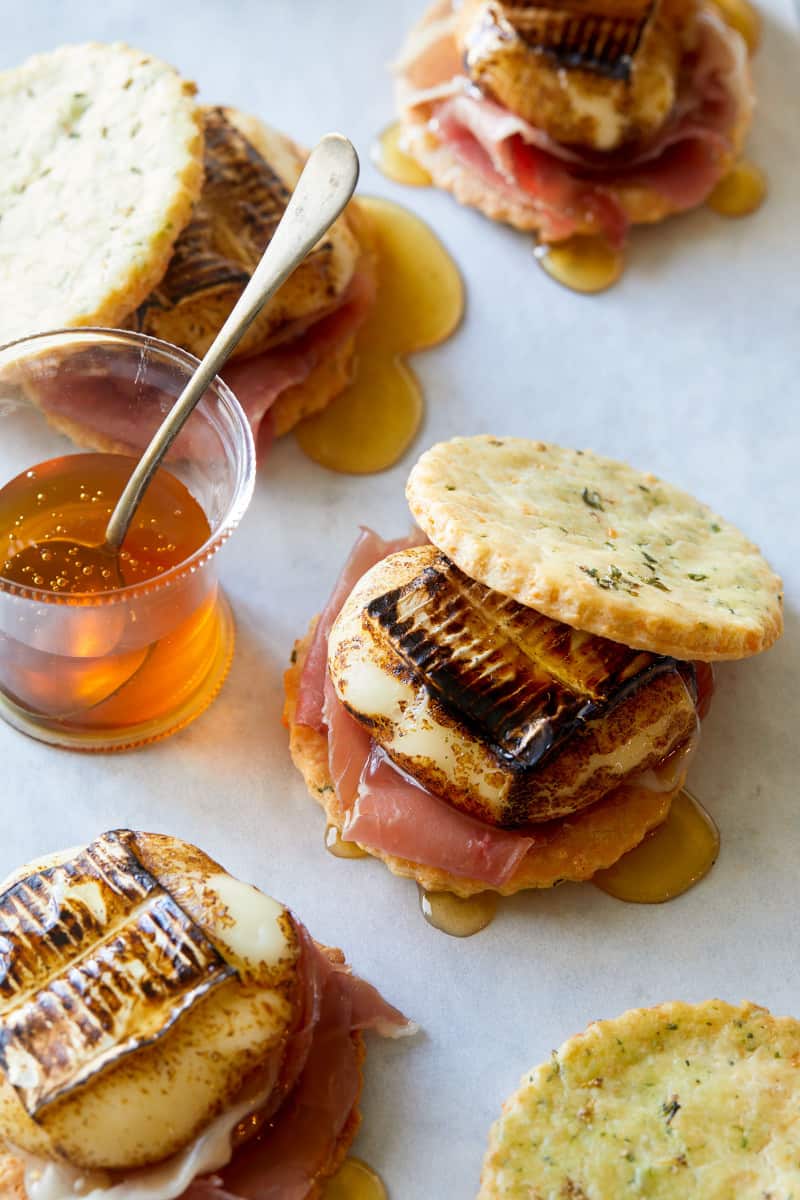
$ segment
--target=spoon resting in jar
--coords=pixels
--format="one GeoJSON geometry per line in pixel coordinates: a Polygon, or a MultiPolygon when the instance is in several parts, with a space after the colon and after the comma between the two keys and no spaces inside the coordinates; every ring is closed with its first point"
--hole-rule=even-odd
{"type": "Polygon", "coordinates": [[[101,568],[90,574],[105,581],[101,590],[108,591],[124,586],[120,566],[120,549],[147,487],[190,415],[266,302],[286,280],[342,212],[354,192],[359,172],[358,155],[349,140],[338,134],[327,134],[311,152],[281,219],[248,284],[208,350],[140,458],[110,516],[103,544],[88,545],[66,537],[29,544],[13,556],[16,576],[28,557],[35,566],[46,546],[51,569],[64,581],[60,591],[74,594],[87,591],[85,565],[101,568]]]}

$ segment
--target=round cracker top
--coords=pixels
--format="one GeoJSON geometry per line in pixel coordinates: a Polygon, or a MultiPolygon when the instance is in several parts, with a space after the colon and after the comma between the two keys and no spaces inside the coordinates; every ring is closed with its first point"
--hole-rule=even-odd
{"type": "Polygon", "coordinates": [[[635,648],[685,659],[715,660],[740,658],[759,652],[774,642],[782,630],[781,582],[756,548],[738,529],[685,492],[649,474],[596,454],[523,439],[479,436],[438,443],[423,455],[410,473],[406,492],[412,513],[427,536],[470,577],[554,619],[635,648]]]}
{"type": "Polygon", "coordinates": [[[191,85],[164,62],[123,45],[85,44],[65,47],[32,58],[0,77],[0,344],[39,331],[90,324],[117,325],[146,297],[165,272],[175,241],[189,219],[203,182],[203,135],[191,85]]]}
{"type": "Polygon", "coordinates": [[[737,1008],[716,999],[695,1005],[677,1002],[627,1012],[615,1020],[598,1022],[565,1043],[550,1060],[525,1076],[492,1130],[477,1200],[528,1200],[532,1197],[606,1198],[645,1195],[653,1200],[681,1200],[685,1198],[784,1197],[800,1194],[800,1126],[797,1103],[800,1068],[800,1021],[772,1017],[766,1009],[748,1003],[737,1008]]]}

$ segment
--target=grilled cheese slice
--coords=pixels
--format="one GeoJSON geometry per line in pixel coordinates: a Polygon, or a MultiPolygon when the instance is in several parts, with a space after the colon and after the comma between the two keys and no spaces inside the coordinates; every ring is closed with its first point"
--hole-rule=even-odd
{"type": "Polygon", "coordinates": [[[537,0],[466,0],[457,16],[458,39],[470,78],[484,92],[558,142],[604,152],[651,137],[664,125],[675,105],[679,65],[694,6],[692,0],[571,0],[564,4],[542,3],[537,0]]]}
{"type": "Polygon", "coordinates": [[[468,578],[434,547],[425,546],[394,554],[367,572],[345,603],[329,637],[329,671],[338,697],[397,765],[436,795],[487,823],[511,827],[563,817],[587,807],[628,778],[658,764],[692,737],[696,726],[692,668],[668,658],[637,651],[556,622],[468,578]]]}
{"type": "MultiPolygon", "coordinates": [[[[205,140],[205,183],[189,223],[178,238],[164,278],[131,318],[133,328],[182,346],[202,357],[247,284],[281,218],[307,157],[291,140],[256,119],[229,108],[209,107],[202,109],[205,140]]],[[[234,352],[237,357],[255,354],[296,335],[301,328],[321,318],[340,301],[356,269],[362,250],[346,214],[342,215],[265,306],[234,352]]]]}
{"type": "Polygon", "coordinates": [[[69,852],[18,876],[0,893],[0,1136],[8,1145],[42,1159],[87,1169],[131,1169],[157,1162],[182,1149],[208,1122],[235,1102],[245,1084],[287,1032],[294,1006],[299,943],[289,915],[279,904],[227,874],[201,851],[171,838],[122,830],[103,835],[85,849],[69,852]]]}

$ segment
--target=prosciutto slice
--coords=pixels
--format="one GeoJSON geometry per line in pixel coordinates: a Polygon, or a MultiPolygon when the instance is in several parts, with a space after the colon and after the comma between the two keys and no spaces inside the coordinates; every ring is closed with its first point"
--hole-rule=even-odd
{"type": "MultiPolygon", "coordinates": [[[[29,386],[31,396],[51,419],[81,443],[140,454],[174,401],[174,378],[159,379],[160,365],[133,351],[128,359],[119,356],[113,363],[113,373],[93,351],[81,355],[51,355],[38,364],[39,376],[29,386]]],[[[340,302],[321,318],[294,331],[293,337],[256,356],[231,363],[224,369],[224,378],[238,398],[251,425],[261,458],[272,440],[272,424],[268,414],[279,397],[291,387],[303,383],[326,357],[350,339],[362,324],[374,300],[374,272],[363,266],[357,268],[340,302]]],[[[192,415],[169,453],[172,458],[184,456],[213,460],[223,452],[217,435],[200,417],[192,415]]]]}
{"type": "Polygon", "coordinates": [[[395,1009],[386,1003],[375,989],[333,961],[314,944],[304,927],[296,923],[301,943],[302,992],[297,1009],[297,1019],[286,1048],[279,1083],[275,1089],[266,1122],[259,1133],[236,1151],[230,1163],[216,1174],[196,1179],[181,1200],[304,1200],[333,1155],[337,1143],[357,1101],[360,1090],[359,1055],[352,1038],[354,1031],[370,1029],[390,1038],[413,1032],[414,1027],[395,1009]]]}
{"type": "Polygon", "coordinates": [[[615,245],[623,241],[629,221],[617,190],[625,188],[647,188],[663,198],[674,212],[694,207],[705,199],[727,166],[736,127],[748,120],[752,104],[749,69],[745,42],[708,6],[699,12],[697,43],[682,65],[675,108],[668,122],[651,141],[608,154],[559,144],[545,133],[476,90],[462,71],[454,72],[453,26],[442,16],[413,39],[399,66],[401,104],[412,121],[425,122],[439,143],[450,148],[465,168],[482,176],[490,188],[512,193],[516,202],[535,210],[544,240],[559,240],[580,229],[596,227],[615,245]]]}

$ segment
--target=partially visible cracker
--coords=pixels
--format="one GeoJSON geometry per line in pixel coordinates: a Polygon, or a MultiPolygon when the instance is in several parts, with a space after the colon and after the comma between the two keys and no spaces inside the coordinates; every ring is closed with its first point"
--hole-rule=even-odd
{"type": "Polygon", "coordinates": [[[652,1200],[757,1200],[800,1195],[800,1021],[776,1017],[750,1002],[736,1007],[716,999],[695,1005],[677,1002],[627,1012],[617,1019],[598,1022],[565,1043],[551,1060],[527,1074],[491,1131],[478,1200],[531,1200],[535,1197],[610,1200],[625,1196],[646,1196],[652,1200]]]}
{"type": "Polygon", "coordinates": [[[24,1184],[24,1166],[21,1161],[10,1154],[0,1153],[0,1197],[4,1200],[26,1200],[27,1194],[24,1184]]]}
{"type": "MultiPolygon", "coordinates": [[[[572,817],[552,822],[531,834],[536,847],[522,861],[513,875],[503,886],[494,890],[506,896],[528,889],[548,888],[565,881],[583,881],[616,862],[625,853],[640,843],[647,833],[665,820],[676,792],[658,793],[630,786],[618,789],[590,808],[572,817]]],[[[347,814],[338,800],[329,770],[327,735],[295,722],[295,713],[301,676],[316,621],[307,634],[295,644],[292,664],[284,674],[285,696],[284,718],[289,730],[291,757],[304,778],[310,794],[323,807],[328,823],[342,831],[347,814]]],[[[464,898],[488,890],[485,882],[457,877],[442,869],[412,862],[364,846],[373,857],[380,858],[394,874],[415,879],[426,890],[447,891],[464,898]]]]}
{"type": "Polygon", "coordinates": [[[782,584],[756,548],[737,528],[685,492],[649,474],[596,454],[518,438],[483,436],[440,442],[422,456],[410,474],[406,493],[413,515],[430,540],[472,578],[562,622],[635,648],[688,660],[736,659],[765,650],[782,633],[782,584]]]}
{"type": "Polygon", "coordinates": [[[68,326],[117,325],[146,297],[164,273],[176,240],[190,217],[203,182],[203,137],[192,85],[158,59],[117,43],[112,45],[90,44],[63,47],[0,74],[0,343],[29,334],[68,326]]]}

